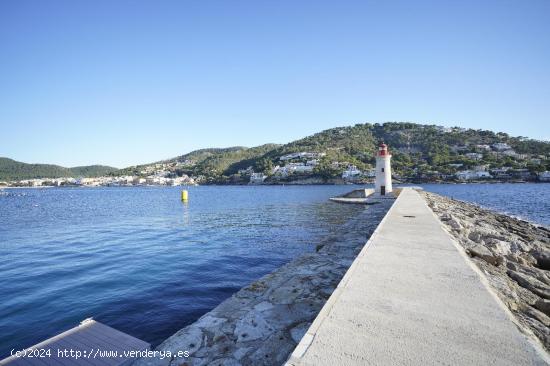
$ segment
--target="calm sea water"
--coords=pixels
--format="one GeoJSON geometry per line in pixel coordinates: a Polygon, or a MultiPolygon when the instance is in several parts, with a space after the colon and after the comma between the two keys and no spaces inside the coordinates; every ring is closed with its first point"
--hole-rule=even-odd
{"type": "Polygon", "coordinates": [[[524,183],[520,184],[429,184],[421,185],[425,190],[461,200],[475,203],[487,208],[517,217],[535,223],[550,226],[550,184],[546,183],[524,183]]]}
{"type": "MultiPolygon", "coordinates": [[[[223,187],[190,187],[189,204],[179,202],[180,189],[145,187],[119,188],[10,189],[0,196],[0,357],[7,355],[12,348],[21,349],[70,328],[90,316],[109,325],[155,344],[192,322],[243,286],[307,251],[311,251],[322,238],[338,230],[338,226],[364,207],[329,203],[326,198],[351,190],[351,186],[223,187]]],[[[459,199],[470,201],[550,226],[550,184],[501,184],[497,185],[424,185],[425,189],[459,199]]]]}
{"type": "Polygon", "coordinates": [[[226,187],[202,186],[189,188],[190,199],[188,204],[181,204],[179,188],[138,187],[112,188],[8,189],[0,198],[0,358],[7,355],[11,349],[29,346],[74,326],[88,316],[140,338],[156,344],[199,317],[245,285],[305,252],[313,250],[320,239],[331,233],[343,222],[364,208],[327,202],[327,198],[350,190],[349,186],[268,187],[226,187]]]}

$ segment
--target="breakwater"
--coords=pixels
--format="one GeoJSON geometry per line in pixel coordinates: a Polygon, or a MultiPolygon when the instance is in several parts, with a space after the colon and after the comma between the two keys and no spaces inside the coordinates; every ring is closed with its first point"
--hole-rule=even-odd
{"type": "Polygon", "coordinates": [[[351,264],[392,204],[394,200],[384,200],[379,203],[367,206],[364,211],[341,226],[340,232],[318,243],[315,252],[305,254],[242,289],[203,316],[196,322],[180,330],[157,347],[158,351],[170,351],[174,353],[181,350],[189,351],[189,358],[150,358],[138,360],[136,365],[251,365],[280,365],[288,358],[348,269],[351,264]]]}
{"type": "Polygon", "coordinates": [[[550,363],[548,355],[535,340],[517,329],[512,315],[492,292],[482,272],[473,265],[463,250],[443,228],[420,194],[413,189],[404,188],[388,213],[357,257],[294,351],[285,366],[374,365],[406,365],[413,366],[436,365],[507,365],[511,366],[546,365],[550,363]]]}

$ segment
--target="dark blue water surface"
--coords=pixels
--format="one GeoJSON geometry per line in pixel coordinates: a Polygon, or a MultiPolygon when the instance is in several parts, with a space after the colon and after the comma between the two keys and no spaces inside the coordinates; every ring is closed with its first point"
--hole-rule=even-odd
{"type": "Polygon", "coordinates": [[[0,196],[0,358],[7,355],[11,349],[29,346],[74,326],[88,316],[140,338],[156,344],[199,317],[245,285],[305,252],[313,250],[318,242],[364,207],[335,204],[327,201],[328,197],[351,190],[349,186],[267,187],[203,186],[189,188],[189,204],[180,202],[180,188],[140,187],[98,188],[7,189],[0,196]]]}
{"type": "MultiPolygon", "coordinates": [[[[9,354],[10,350],[29,346],[74,326],[88,316],[140,338],[156,344],[199,317],[243,286],[307,251],[311,251],[322,238],[337,230],[339,225],[362,210],[363,206],[341,205],[327,202],[328,197],[357,188],[348,186],[299,186],[190,187],[189,204],[180,203],[180,188],[137,187],[110,188],[10,189],[0,195],[0,357],[9,354]]],[[[550,184],[475,184],[471,185],[424,185],[424,189],[472,202],[546,225],[550,225],[550,184]]]]}
{"type": "Polygon", "coordinates": [[[523,183],[521,184],[428,184],[420,185],[426,190],[456,199],[475,203],[487,208],[535,223],[550,226],[550,184],[546,183],[523,183]]]}

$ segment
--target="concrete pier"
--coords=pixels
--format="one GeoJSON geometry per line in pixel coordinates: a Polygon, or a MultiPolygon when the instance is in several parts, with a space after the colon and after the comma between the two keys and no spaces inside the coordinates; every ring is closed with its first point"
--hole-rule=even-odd
{"type": "Polygon", "coordinates": [[[288,360],[287,365],[464,365],[549,365],[548,356],[539,344],[519,331],[512,316],[488,286],[485,278],[469,260],[461,249],[443,229],[440,222],[415,190],[405,188],[350,268],[288,360]]]}

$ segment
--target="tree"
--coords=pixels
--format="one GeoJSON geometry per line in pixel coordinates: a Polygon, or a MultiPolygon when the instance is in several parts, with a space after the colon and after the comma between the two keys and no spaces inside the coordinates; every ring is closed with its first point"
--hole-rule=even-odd
{"type": "Polygon", "coordinates": [[[273,168],[273,164],[271,160],[267,158],[263,158],[258,161],[257,162],[255,166],[255,170],[259,172],[262,172],[267,175],[271,174],[273,168]]]}

